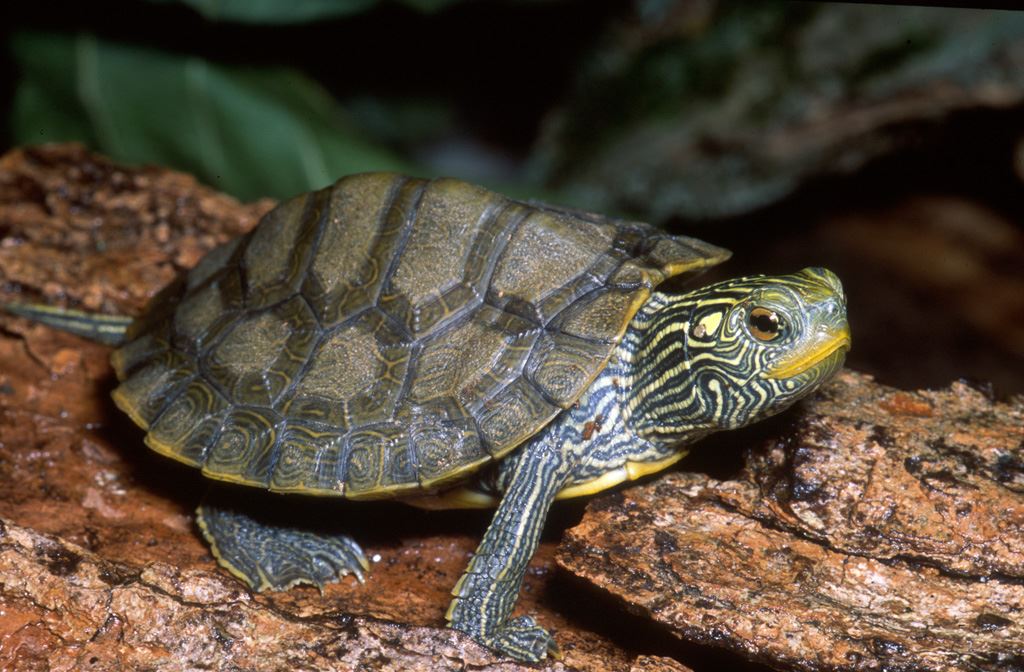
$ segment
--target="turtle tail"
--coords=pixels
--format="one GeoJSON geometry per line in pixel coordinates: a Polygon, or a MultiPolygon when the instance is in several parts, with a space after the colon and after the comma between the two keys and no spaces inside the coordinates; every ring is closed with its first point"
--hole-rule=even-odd
{"type": "Polygon", "coordinates": [[[122,344],[125,340],[126,331],[134,319],[126,316],[99,314],[76,310],[53,307],[40,304],[9,303],[0,305],[3,310],[11,314],[27,318],[39,323],[101,343],[114,346],[122,344]]]}

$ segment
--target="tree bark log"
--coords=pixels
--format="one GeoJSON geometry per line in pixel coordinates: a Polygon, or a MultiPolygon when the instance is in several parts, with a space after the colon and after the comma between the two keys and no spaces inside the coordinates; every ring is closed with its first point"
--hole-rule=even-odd
{"type": "MultiPolygon", "coordinates": [[[[698,474],[672,473],[650,484],[592,502],[581,524],[568,532],[557,560],[563,567],[598,585],[672,630],[680,638],[725,647],[784,670],[1015,670],[1024,662],[1024,398],[999,404],[962,382],[940,391],[904,392],[877,384],[864,375],[845,371],[794,414],[745,438],[759,445],[749,451],[741,479],[722,482],[698,474]]],[[[722,435],[722,443],[743,441],[722,435]]]]}

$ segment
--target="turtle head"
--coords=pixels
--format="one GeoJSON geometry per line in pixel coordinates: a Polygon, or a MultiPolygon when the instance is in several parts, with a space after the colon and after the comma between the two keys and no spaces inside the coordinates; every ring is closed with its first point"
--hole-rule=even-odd
{"type": "Polygon", "coordinates": [[[643,326],[640,349],[634,352],[631,415],[641,433],[661,435],[665,441],[743,426],[781,411],[814,390],[841,368],[850,344],[845,298],[839,278],[824,268],[808,268],[790,275],[746,277],[717,283],[680,296],[655,295],[660,300],[643,326]]]}

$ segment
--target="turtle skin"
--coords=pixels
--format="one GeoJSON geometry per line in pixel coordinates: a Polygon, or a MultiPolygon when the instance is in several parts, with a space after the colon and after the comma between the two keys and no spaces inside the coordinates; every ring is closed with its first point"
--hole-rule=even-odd
{"type": "Polygon", "coordinates": [[[668,235],[648,225],[543,204],[521,202],[455,179],[422,180],[385,172],[344,177],[332,186],[288,200],[274,209],[247,235],[214,249],[192,270],[155,297],[111,359],[120,382],[113,399],[147,433],[146,442],[154,451],[198,468],[209,478],[280,492],[340,496],[356,499],[399,497],[434,491],[509,453],[577,399],[604,366],[635,312],[665,278],[697,271],[728,258],[727,251],[695,239],[668,235]]]}

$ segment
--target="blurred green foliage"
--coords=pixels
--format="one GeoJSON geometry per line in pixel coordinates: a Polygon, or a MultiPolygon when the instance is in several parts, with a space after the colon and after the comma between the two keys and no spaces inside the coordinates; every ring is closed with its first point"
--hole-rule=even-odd
{"type": "Polygon", "coordinates": [[[943,142],[944,128],[963,110],[1006,109],[1008,116],[1024,99],[1024,13],[956,8],[769,1],[704,3],[666,0],[642,0],[643,18],[608,34],[585,63],[536,149],[537,161],[550,183],[565,198],[595,209],[637,213],[656,222],[679,216],[691,221],[717,220],[747,214],[783,200],[813,180],[851,174],[880,158],[943,142]]]}
{"type": "MultiPolygon", "coordinates": [[[[208,19],[256,23],[282,24],[301,23],[347,16],[357,14],[368,10],[379,4],[381,0],[289,0],[285,2],[278,0],[148,0],[155,3],[178,3],[190,6],[208,19]]],[[[421,11],[435,11],[460,0],[402,0],[402,4],[409,6],[421,11]]]]}
{"type": "Polygon", "coordinates": [[[15,144],[78,140],[123,162],[158,164],[178,168],[240,198],[281,197],[328,184],[342,174],[377,169],[454,175],[513,193],[661,222],[676,216],[693,221],[739,216],[781,200],[815,177],[851,171],[904,145],[911,124],[935,124],[960,108],[1014,106],[1024,94],[1024,15],[981,10],[758,0],[102,0],[75,4],[40,0],[15,6],[6,30],[15,85],[7,127],[15,144]]]}
{"type": "Polygon", "coordinates": [[[365,140],[337,103],[320,85],[299,71],[282,67],[249,68],[216,64],[199,57],[106,41],[90,34],[21,33],[14,38],[12,48],[24,75],[15,97],[12,121],[16,138],[22,142],[78,140],[128,162],[158,162],[192,172],[221,189],[247,199],[268,195],[287,195],[328,184],[341,174],[376,169],[409,169],[407,164],[388,151],[365,140]]]}
{"type": "Polygon", "coordinates": [[[560,52],[590,39],[601,22],[598,2],[587,4],[597,18],[582,22],[576,41],[560,38],[561,24],[551,18],[581,5],[582,0],[523,2],[448,0],[100,0],[94,5],[48,7],[49,0],[19,6],[6,26],[8,53],[16,80],[6,126],[14,145],[77,140],[122,162],[165,165],[195,174],[201,180],[245,200],[266,196],[281,198],[327,184],[349,172],[389,169],[425,174],[451,173],[515,193],[537,195],[537,188],[524,189],[524,162],[543,113],[558,100],[549,93],[560,88],[559,73],[574,67],[560,52]],[[530,59],[520,56],[519,47],[530,47],[530,59]]]}

